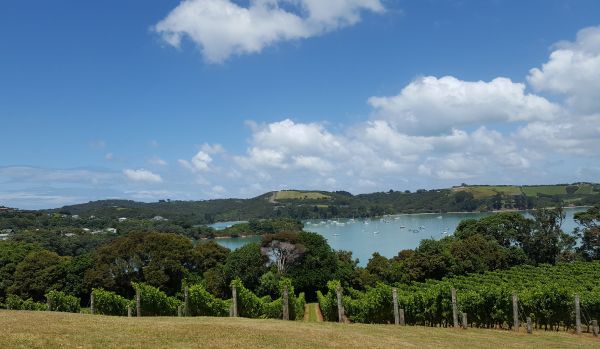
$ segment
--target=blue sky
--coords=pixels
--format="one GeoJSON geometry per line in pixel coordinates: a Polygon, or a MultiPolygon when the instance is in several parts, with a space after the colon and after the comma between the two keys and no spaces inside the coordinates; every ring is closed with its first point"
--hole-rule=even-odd
{"type": "Polygon", "coordinates": [[[464,183],[517,184],[598,181],[600,168],[600,2],[596,1],[537,1],[265,0],[243,1],[218,0],[122,1],[8,1],[0,6],[0,205],[28,208],[42,208],[106,198],[126,198],[148,202],[166,198],[190,200],[226,197],[250,197],[272,190],[291,188],[365,192],[444,187],[464,183]]]}

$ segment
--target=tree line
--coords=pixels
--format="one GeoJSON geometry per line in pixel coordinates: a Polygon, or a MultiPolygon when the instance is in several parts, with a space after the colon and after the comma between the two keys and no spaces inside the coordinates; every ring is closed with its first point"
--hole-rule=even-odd
{"type": "Polygon", "coordinates": [[[200,285],[214,296],[224,299],[231,297],[231,282],[238,280],[259,297],[269,296],[276,298],[279,294],[279,286],[282,279],[289,278],[296,291],[304,293],[308,300],[316,300],[317,291],[326,291],[329,280],[338,280],[343,287],[363,292],[381,283],[402,285],[509,268],[521,265],[553,264],[595,260],[600,258],[600,207],[595,207],[574,216],[582,228],[570,233],[563,232],[560,228],[564,215],[561,209],[536,210],[530,220],[517,213],[500,213],[477,220],[462,221],[454,235],[438,240],[423,240],[417,248],[400,252],[390,259],[375,253],[363,269],[349,251],[334,251],[320,234],[296,230],[299,226],[292,221],[247,223],[246,229],[262,229],[269,232],[262,235],[261,242],[246,245],[232,252],[211,240],[194,240],[184,234],[157,232],[133,231],[99,242],[97,246],[87,249],[66,249],[74,253],[66,255],[60,246],[46,243],[44,237],[40,241],[15,239],[0,242],[0,303],[4,303],[9,295],[42,302],[49,291],[54,290],[78,297],[86,303],[93,288],[100,288],[131,299],[135,292],[133,284],[142,283],[158,289],[169,296],[175,296],[185,284],[200,285]]]}

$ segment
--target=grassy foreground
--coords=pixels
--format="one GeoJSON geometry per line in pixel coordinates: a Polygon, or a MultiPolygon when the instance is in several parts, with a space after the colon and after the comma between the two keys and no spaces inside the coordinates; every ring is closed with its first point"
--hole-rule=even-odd
{"type": "Polygon", "coordinates": [[[286,322],[275,320],[261,320],[217,318],[127,318],[44,312],[0,311],[0,348],[387,348],[596,348],[600,348],[600,339],[587,335],[577,336],[565,333],[539,332],[532,335],[517,334],[506,331],[467,329],[461,330],[420,327],[398,327],[390,325],[340,325],[333,323],[286,322]]]}

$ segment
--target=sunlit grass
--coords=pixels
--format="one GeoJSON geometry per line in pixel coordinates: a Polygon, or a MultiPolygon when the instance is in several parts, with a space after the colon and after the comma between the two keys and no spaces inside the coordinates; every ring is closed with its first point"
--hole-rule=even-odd
{"type": "Polygon", "coordinates": [[[365,325],[361,324],[343,325],[334,323],[298,322],[274,320],[256,320],[237,318],[128,318],[45,312],[30,312],[0,311],[0,348],[236,348],[429,348],[600,348],[600,340],[587,334],[579,336],[562,332],[549,332],[537,331],[532,335],[495,330],[481,330],[477,329],[459,330],[444,328],[412,327],[402,327],[390,325],[365,325]]]}

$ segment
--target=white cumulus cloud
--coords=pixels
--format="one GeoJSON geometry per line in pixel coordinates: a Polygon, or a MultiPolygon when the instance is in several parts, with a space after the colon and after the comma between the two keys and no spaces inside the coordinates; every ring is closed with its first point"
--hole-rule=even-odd
{"type": "Polygon", "coordinates": [[[211,63],[223,62],[232,55],[256,53],[268,46],[278,42],[308,38],[358,22],[362,11],[381,12],[385,9],[379,0],[250,0],[248,6],[243,6],[231,0],[184,0],[165,18],[155,25],[154,29],[170,45],[178,47],[185,36],[200,47],[206,60],[211,63]]]}
{"type": "Polygon", "coordinates": [[[575,110],[583,113],[600,112],[600,26],[586,28],[579,31],[575,42],[560,42],[555,45],[555,50],[551,53],[548,61],[539,68],[532,68],[528,77],[529,82],[537,91],[545,91],[566,95],[569,106],[575,110]]]}
{"type": "Polygon", "coordinates": [[[539,96],[525,93],[525,84],[513,82],[509,79],[500,77],[489,82],[481,81],[464,81],[451,76],[440,77],[428,76],[417,79],[402,89],[399,95],[388,97],[370,97],[369,102],[374,109],[375,117],[387,120],[394,125],[408,133],[422,134],[437,133],[457,127],[473,124],[477,125],[488,122],[509,122],[535,120],[552,120],[560,114],[560,107],[539,96]]]}
{"type": "Polygon", "coordinates": [[[161,183],[163,180],[161,176],[150,171],[143,169],[126,169],[122,171],[126,177],[131,180],[139,182],[156,183],[161,183]]]}

